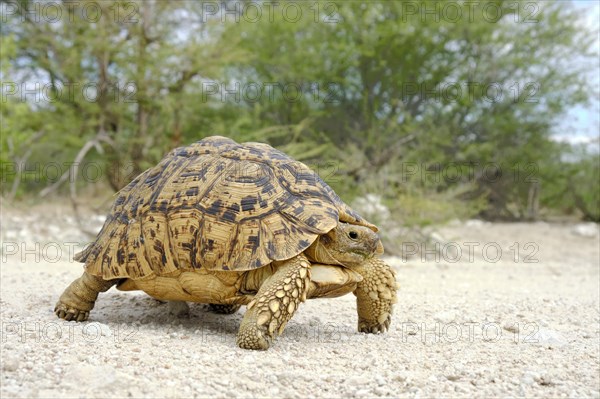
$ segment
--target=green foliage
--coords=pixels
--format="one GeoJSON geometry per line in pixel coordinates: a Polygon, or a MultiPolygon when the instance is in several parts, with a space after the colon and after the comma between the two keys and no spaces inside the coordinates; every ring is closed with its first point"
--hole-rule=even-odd
{"type": "Polygon", "coordinates": [[[549,208],[554,209],[566,214],[581,216],[586,220],[600,222],[600,188],[598,184],[600,180],[600,151],[590,151],[584,146],[557,145],[556,153],[557,157],[543,167],[545,174],[545,185],[541,202],[549,208]]]}
{"type": "MultiPolygon", "coordinates": [[[[72,162],[87,143],[93,143],[83,160],[101,165],[107,181],[115,191],[172,148],[218,133],[237,140],[266,142],[309,164],[346,200],[378,192],[404,223],[422,225],[479,214],[491,218],[536,218],[540,206],[578,210],[593,220],[597,209],[597,156],[574,162],[555,162],[572,150],[551,141],[552,128],[567,108],[593,98],[597,90],[586,81],[586,71],[598,61],[591,47],[593,36],[581,26],[580,17],[567,2],[539,2],[533,16],[527,2],[488,1],[471,3],[471,12],[452,22],[446,14],[422,16],[422,8],[443,10],[445,2],[279,2],[272,19],[261,2],[263,17],[254,22],[244,14],[246,2],[220,2],[217,14],[208,16],[203,2],[155,1],[99,2],[106,17],[92,23],[80,15],[87,2],[69,3],[74,11],[72,20],[61,23],[34,22],[28,13],[15,14],[2,28],[2,81],[43,83],[56,98],[51,101],[24,101],[16,96],[2,103],[2,162],[18,159],[32,147],[26,162],[72,162]],[[92,101],[78,89],[73,96],[62,95],[65,85],[93,83],[96,91],[92,101]],[[295,21],[281,11],[290,5],[301,8],[302,17],[295,21]],[[223,16],[225,5],[242,13],[238,23],[232,15],[223,16]],[[490,7],[501,10],[497,20],[489,15],[490,7]],[[37,134],[43,134],[34,144],[27,141],[37,134]],[[408,12],[409,3],[417,7],[417,12],[408,12]],[[135,11],[126,22],[124,11],[135,11]],[[123,11],[117,19],[114,10],[123,11]]],[[[37,191],[54,182],[46,180],[21,184],[21,195],[37,191]]],[[[13,176],[5,175],[3,193],[14,181],[13,176]]]]}

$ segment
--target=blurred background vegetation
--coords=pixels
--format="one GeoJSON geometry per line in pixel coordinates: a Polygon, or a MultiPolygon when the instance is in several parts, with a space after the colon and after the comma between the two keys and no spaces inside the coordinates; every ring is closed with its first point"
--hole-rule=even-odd
{"type": "Polygon", "coordinates": [[[589,79],[590,71],[598,70],[597,32],[581,22],[586,11],[566,2],[527,1],[437,2],[358,2],[136,1],[82,1],[2,1],[1,37],[2,121],[1,129],[2,195],[5,200],[24,201],[62,195],[99,208],[108,207],[114,193],[172,149],[217,133],[241,141],[265,141],[313,167],[348,203],[377,202],[370,218],[393,220],[407,226],[420,226],[473,216],[505,220],[532,220],[564,215],[600,222],[598,133],[582,146],[555,139],[556,135],[569,136],[569,131],[556,131],[568,110],[598,100],[598,85],[589,79]]]}

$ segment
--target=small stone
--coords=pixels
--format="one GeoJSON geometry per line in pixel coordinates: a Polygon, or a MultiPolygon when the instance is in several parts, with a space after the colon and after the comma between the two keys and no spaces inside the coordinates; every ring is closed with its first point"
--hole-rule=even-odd
{"type": "Polygon", "coordinates": [[[348,385],[357,387],[359,386],[363,386],[368,384],[372,381],[366,376],[361,375],[359,376],[350,377],[346,382],[348,385]]]}
{"type": "Polygon", "coordinates": [[[456,320],[456,315],[454,311],[443,311],[435,314],[434,314],[433,318],[437,321],[443,323],[450,323],[456,320]]]}
{"type": "Polygon", "coordinates": [[[18,369],[19,365],[19,359],[16,357],[7,357],[9,356],[2,358],[2,368],[4,371],[8,371],[10,372],[15,371],[18,369]]]}
{"type": "Polygon", "coordinates": [[[518,333],[520,329],[519,328],[519,323],[513,322],[507,322],[503,324],[503,329],[510,332],[514,333],[518,333]]]}
{"type": "Polygon", "coordinates": [[[528,386],[534,384],[536,378],[539,378],[539,374],[535,372],[531,371],[527,371],[521,378],[521,384],[528,386]]]}
{"type": "Polygon", "coordinates": [[[532,337],[525,342],[536,344],[541,346],[553,348],[557,348],[562,347],[568,344],[567,340],[559,333],[553,330],[548,329],[544,328],[541,328],[531,336],[532,337]]]}
{"type": "Polygon", "coordinates": [[[456,381],[460,379],[461,378],[460,375],[452,374],[453,373],[445,375],[445,378],[450,381],[456,381]]]}
{"type": "Polygon", "coordinates": [[[594,223],[582,223],[574,226],[571,231],[574,235],[576,235],[588,238],[593,238],[597,236],[598,236],[598,226],[594,223]]]}

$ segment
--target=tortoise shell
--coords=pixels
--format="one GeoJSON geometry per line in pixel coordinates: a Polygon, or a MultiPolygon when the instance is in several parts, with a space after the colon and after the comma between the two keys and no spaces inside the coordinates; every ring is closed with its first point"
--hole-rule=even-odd
{"type": "Polygon", "coordinates": [[[313,243],[318,236],[331,230],[341,221],[377,229],[347,206],[319,176],[305,165],[266,144],[258,143],[239,144],[225,137],[214,136],[206,138],[191,145],[174,149],[163,158],[159,164],[145,171],[119,192],[103,227],[94,242],[74,258],[85,263],[86,272],[108,279],[121,278],[141,278],[168,274],[176,271],[199,269],[244,271],[259,268],[277,260],[286,260],[298,255],[313,243]]]}

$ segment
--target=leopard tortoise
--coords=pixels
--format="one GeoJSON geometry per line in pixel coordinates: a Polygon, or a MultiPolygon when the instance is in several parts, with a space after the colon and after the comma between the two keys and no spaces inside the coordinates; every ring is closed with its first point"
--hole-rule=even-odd
{"type": "Polygon", "coordinates": [[[240,347],[250,349],[267,349],[275,335],[280,334],[298,307],[307,298],[337,297],[352,292],[357,296],[358,331],[370,333],[385,332],[389,326],[398,283],[393,270],[378,257],[384,251],[376,227],[364,219],[344,203],[322,179],[304,164],[265,144],[252,142],[239,144],[225,137],[212,136],[185,147],[175,148],[157,165],[145,171],[119,192],[103,227],[94,241],[74,258],[85,263],[83,275],[71,283],[61,296],[55,308],[57,316],[66,320],[86,321],[99,293],[104,292],[114,285],[121,290],[141,290],[159,300],[207,303],[217,313],[234,313],[242,304],[247,306],[236,340],[240,347]]]}

